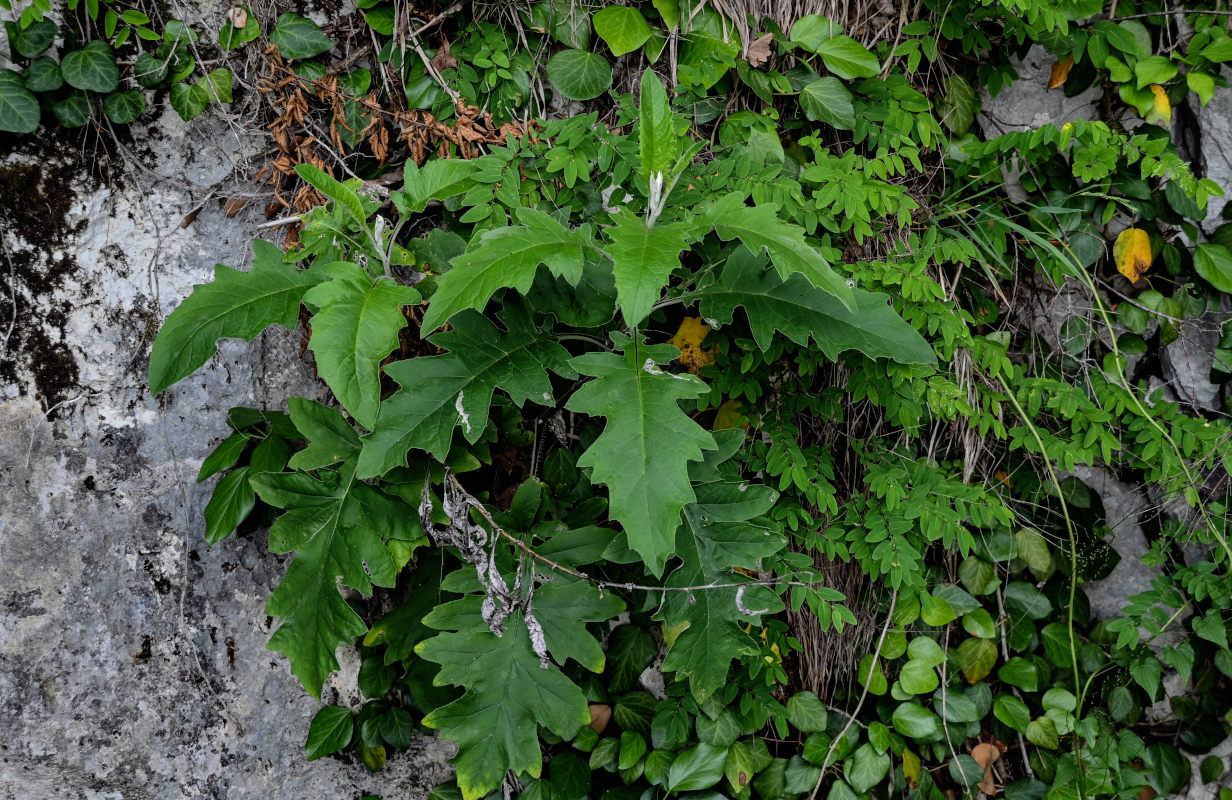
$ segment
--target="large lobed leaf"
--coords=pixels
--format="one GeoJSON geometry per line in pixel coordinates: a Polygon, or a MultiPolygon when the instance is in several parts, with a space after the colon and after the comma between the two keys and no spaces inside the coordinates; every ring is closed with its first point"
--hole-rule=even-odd
{"type": "Polygon", "coordinates": [[[223,265],[216,265],[214,282],[194,286],[192,293],[173,311],[161,329],[153,345],[149,370],[151,391],[156,395],[198,369],[215,353],[218,341],[223,338],[240,338],[249,341],[267,327],[277,324],[289,330],[295,327],[303,294],[323,277],[315,271],[301,271],[284,260],[283,253],[273,244],[258,239],[254,244],[253,271],[242,272],[223,265]]]}
{"type": "Polygon", "coordinates": [[[399,333],[407,322],[401,307],[419,302],[421,296],[414,288],[399,285],[383,277],[374,279],[358,265],[347,262],[335,262],[322,269],[331,279],[313,287],[302,297],[306,304],[320,310],[312,317],[312,334],[309,346],[316,358],[319,373],[345,408],[360,424],[369,429],[374,427],[380,402],[379,364],[398,345],[399,333]]]}
{"type": "Polygon", "coordinates": [[[433,331],[463,309],[482,310],[490,298],[501,288],[511,287],[524,296],[529,291],[540,263],[546,264],[553,275],[575,285],[581,277],[585,250],[592,238],[590,229],[571,230],[544,212],[522,207],[515,212],[520,225],[486,231],[471,242],[464,254],[453,259],[452,269],[440,277],[422,324],[423,332],[433,331]]]}
{"type": "MultiPolygon", "coordinates": [[[[462,628],[457,632],[442,633],[417,645],[415,651],[423,658],[442,665],[437,681],[465,687],[465,695],[424,718],[425,725],[441,730],[443,736],[458,741],[459,754],[453,761],[464,800],[476,800],[499,787],[507,769],[539,777],[543,763],[536,729],[539,725],[566,739],[591,718],[584,693],[553,665],[545,669],[532,647],[526,624],[519,610],[508,618],[503,636],[497,637],[485,627],[475,597],[472,611],[466,615],[448,614],[450,624],[439,627],[462,628]],[[469,620],[471,624],[456,624],[457,619],[469,620]]],[[[436,620],[435,612],[424,621],[432,625],[436,620]]]]}
{"type": "Polygon", "coordinates": [[[679,222],[658,225],[652,228],[647,227],[645,221],[629,213],[622,213],[615,216],[615,225],[605,231],[612,240],[607,250],[613,261],[613,271],[619,304],[626,324],[632,327],[637,326],[650,312],[655,302],[659,300],[673,270],[680,265],[679,255],[696,232],[696,225],[679,222]]]}
{"type": "Polygon", "coordinates": [[[750,257],[747,251],[737,251],[728,261],[718,282],[708,289],[701,302],[700,310],[705,319],[730,323],[736,307],[744,307],[755,340],[763,350],[770,346],[776,330],[803,347],[811,337],[829,358],[835,358],[844,351],[856,350],[874,358],[887,357],[902,363],[934,363],[935,356],[928,342],[896,313],[885,295],[857,290],[850,290],[856,308],[850,309],[829,293],[813,287],[800,275],[791,275],[785,281],[774,273],[761,268],[761,259],[750,257]]]}
{"type": "Polygon", "coordinates": [[[431,342],[450,351],[440,356],[414,358],[389,365],[385,371],[403,387],[382,403],[373,432],[366,437],[359,461],[360,478],[375,477],[406,463],[407,452],[414,447],[443,460],[448,452],[454,429],[460,425],[468,441],[477,441],[487,423],[493,391],[498,387],[506,391],[519,406],[529,398],[542,405],[555,404],[547,369],[565,377],[577,376],[569,364],[568,354],[550,331],[533,328],[528,314],[521,305],[509,305],[500,316],[508,329],[503,332],[477,312],[467,310],[453,319],[453,330],[433,336],[431,342]]]}
{"type": "Polygon", "coordinates": [[[804,229],[797,225],[784,222],[777,217],[777,204],[767,203],[754,207],[746,206],[739,193],[726,196],[705,211],[701,218],[702,222],[712,225],[720,238],[726,241],[738,238],[754,254],[765,251],[781,277],[785,280],[795,273],[800,273],[814,286],[837,298],[852,311],[857,310],[851,287],[832,270],[823,255],[804,239],[804,229]]]}
{"type": "Polygon", "coordinates": [[[693,375],[667,373],[657,365],[671,361],[679,352],[670,345],[645,346],[627,342],[624,354],[591,353],[573,358],[570,363],[579,372],[596,378],[580,387],[565,406],[571,411],[605,417],[607,421],[602,433],[578,460],[578,467],[592,467],[592,481],[608,485],[612,516],[623,525],[631,547],[641,555],[651,573],[661,574],[667,557],[671,555],[682,508],[696,497],[689,479],[688,464],[716,447],[713,437],[681,410],[679,400],[698,398],[709,388],[693,375]]]}

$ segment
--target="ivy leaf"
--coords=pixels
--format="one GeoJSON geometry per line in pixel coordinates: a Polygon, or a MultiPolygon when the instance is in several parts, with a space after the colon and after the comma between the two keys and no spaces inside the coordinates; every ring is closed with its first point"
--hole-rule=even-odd
{"type": "Polygon", "coordinates": [[[158,334],[152,349],[149,372],[151,393],[157,394],[198,369],[214,354],[219,339],[240,338],[249,341],[267,327],[278,324],[291,331],[297,323],[301,300],[307,289],[319,281],[321,277],[314,271],[301,271],[283,260],[283,253],[273,244],[258,239],[254,244],[253,270],[242,272],[223,265],[216,265],[214,282],[194,286],[192,293],[172,312],[158,334]]]}
{"type": "Polygon", "coordinates": [[[669,345],[642,346],[626,341],[623,356],[609,353],[591,353],[573,358],[570,363],[577,370],[596,379],[583,385],[565,405],[570,411],[606,417],[607,423],[602,433],[580,457],[577,466],[593,468],[592,481],[609,486],[612,517],[619,521],[627,534],[630,546],[642,556],[651,572],[659,576],[671,551],[682,508],[696,498],[688,476],[688,462],[701,460],[703,451],[716,448],[713,437],[683,412],[677,402],[696,398],[709,391],[705,384],[694,376],[666,373],[657,366],[673,359],[679,352],[669,345]]]}
{"type": "Polygon", "coordinates": [[[613,56],[618,57],[631,52],[642,46],[651,37],[651,28],[640,11],[630,6],[607,6],[594,14],[593,23],[596,33],[610,46],[613,56]]]}
{"type": "Polygon", "coordinates": [[[67,53],[63,58],[61,64],[61,73],[64,80],[71,86],[78,89],[105,93],[113,91],[119,86],[119,72],[114,52],[109,44],[100,40],[93,40],[81,49],[67,53]]]}
{"type": "Polygon", "coordinates": [[[839,79],[831,76],[826,76],[811,82],[800,90],[800,103],[807,119],[826,123],[840,130],[853,130],[856,125],[855,113],[851,94],[839,79]]]}
{"type": "MultiPolygon", "coordinates": [[[[726,684],[732,658],[756,654],[758,648],[752,636],[743,629],[751,623],[757,625],[762,614],[776,613],[784,607],[781,600],[765,587],[753,585],[746,588],[703,589],[666,592],[662,607],[656,617],[664,622],[665,629],[687,625],[672,644],[662,665],[664,671],[677,673],[678,679],[688,679],[692,695],[700,703],[726,684]],[[741,605],[751,613],[742,614],[741,605]]],[[[716,576],[705,569],[692,533],[682,525],[677,540],[677,554],[683,562],[666,580],[668,587],[699,587],[711,583],[716,576]]],[[[740,573],[728,572],[723,583],[740,583],[740,573]]]]}
{"type": "Polygon", "coordinates": [[[747,251],[737,251],[728,261],[718,282],[707,289],[701,300],[702,318],[726,324],[732,321],[736,307],[744,307],[754,339],[764,352],[771,346],[776,329],[801,346],[807,346],[810,337],[831,360],[847,350],[857,350],[872,358],[888,357],[901,363],[935,363],[935,356],[929,343],[894,311],[886,295],[849,289],[855,307],[851,310],[830,293],[809,285],[802,275],[791,275],[785,280],[760,268],[759,259],[748,258],[747,251]]]}
{"type": "Polygon", "coordinates": [[[454,258],[452,270],[439,277],[437,290],[432,296],[421,327],[425,332],[434,330],[463,309],[482,310],[494,293],[501,288],[512,287],[522,296],[529,292],[540,263],[546,264],[553,275],[576,285],[582,274],[585,248],[592,237],[588,225],[574,231],[562,225],[549,215],[535,209],[520,208],[514,213],[521,225],[486,231],[471,242],[464,254],[454,258]]]}
{"type": "Polygon", "coordinates": [[[871,744],[865,743],[859,747],[848,761],[844,765],[844,774],[848,782],[859,795],[865,795],[888,774],[891,764],[889,755],[877,752],[871,744]]]}
{"type": "Polygon", "coordinates": [[[603,593],[590,584],[580,580],[569,583],[554,583],[542,585],[534,594],[534,610],[543,627],[548,650],[559,664],[564,664],[569,657],[594,673],[604,672],[605,654],[599,644],[586,629],[587,622],[605,622],[624,611],[625,603],[611,592],[603,593]]]}
{"type": "Polygon", "coordinates": [[[554,666],[544,669],[532,648],[526,625],[519,610],[507,618],[505,634],[498,638],[483,625],[477,606],[473,615],[478,623],[459,632],[439,634],[414,648],[419,656],[442,666],[436,681],[466,687],[464,696],[432,712],[423,721],[426,726],[439,729],[443,737],[457,741],[460,753],[454,759],[458,782],[464,800],[477,800],[499,787],[507,769],[540,777],[542,760],[536,726],[542,726],[563,738],[570,738],[579,727],[588,723],[590,716],[585,695],[554,666]]]}
{"type": "Polygon", "coordinates": [[[15,133],[31,133],[37,129],[40,121],[40,107],[37,99],[24,85],[20,74],[12,70],[4,69],[0,71],[0,130],[15,133]]]}
{"type": "Polygon", "coordinates": [[[6,22],[6,30],[9,36],[11,52],[22,57],[32,59],[40,55],[52,45],[59,34],[58,25],[51,19],[46,18],[32,22],[23,29],[18,23],[6,22]]]}
{"type": "Polygon", "coordinates": [[[311,20],[294,13],[283,13],[279,18],[274,29],[270,35],[270,41],[278,46],[280,55],[289,59],[300,59],[309,58],[328,51],[334,47],[334,41],[326,36],[318,25],[311,20]]]}
{"type": "Polygon", "coordinates": [[[689,239],[695,234],[696,226],[681,222],[661,224],[649,229],[644,221],[630,213],[615,214],[615,225],[605,231],[612,241],[606,250],[613,260],[613,269],[618,300],[626,324],[634,328],[649,314],[654,303],[659,300],[672,271],[680,266],[679,253],[687,247],[689,239]]]}
{"type": "Polygon", "coordinates": [[[374,280],[364,269],[350,262],[336,262],[325,267],[323,272],[332,279],[318,284],[304,294],[304,304],[319,309],[312,319],[312,334],[309,345],[316,358],[318,371],[347,411],[362,425],[370,430],[375,426],[381,395],[379,363],[398,345],[400,331],[408,324],[401,307],[415,304],[421,299],[418,291],[411,287],[399,285],[381,276],[374,280]]]}
{"type": "Polygon", "coordinates": [[[231,103],[233,99],[233,77],[230,70],[223,68],[218,68],[211,71],[198,82],[207,93],[211,100],[226,104],[231,103]]]}
{"type": "Polygon", "coordinates": [[[599,96],[611,86],[613,75],[611,66],[603,56],[578,49],[568,49],[558,53],[549,60],[546,69],[547,76],[553,87],[568,99],[579,101],[591,100],[599,96]]]}
{"type": "Polygon", "coordinates": [[[169,61],[148,52],[143,52],[137,58],[133,70],[133,74],[138,84],[147,88],[157,86],[167,77],[169,70],[169,61]]]}
{"type": "Polygon", "coordinates": [[[144,111],[146,106],[144,96],[136,90],[112,93],[103,99],[103,111],[114,124],[128,124],[137,119],[144,111]]]}
{"type": "Polygon", "coordinates": [[[269,648],[287,655],[293,672],[313,696],[319,699],[324,680],[339,666],[334,652],[339,645],[351,643],[367,633],[367,626],[338,591],[340,583],[369,597],[373,585],[393,587],[398,569],[384,541],[390,537],[424,544],[427,538],[411,527],[417,519],[415,511],[404,503],[354,479],[354,466],[347,464],[339,471],[322,471],[317,478],[303,472],[259,474],[248,479],[265,503],[288,510],[270,528],[269,547],[274,553],[296,552],[284,578],[267,601],[265,613],[281,618],[281,625],[271,638],[269,648]]]}
{"type": "Polygon", "coordinates": [[[461,425],[468,442],[477,441],[487,423],[492,395],[498,386],[519,406],[529,398],[542,405],[555,405],[547,369],[567,378],[576,377],[567,353],[549,329],[536,330],[522,305],[509,305],[499,316],[508,329],[503,333],[480,313],[468,310],[453,319],[453,330],[432,336],[431,343],[449,350],[446,355],[409,359],[389,365],[385,372],[403,387],[382,403],[373,432],[365,438],[359,461],[360,478],[380,476],[393,467],[406,464],[406,452],[412,448],[428,452],[443,460],[448,452],[454,428],[461,425]]]}
{"type": "Polygon", "coordinates": [[[198,84],[176,83],[170,88],[169,101],[172,107],[185,122],[190,121],[198,116],[207,108],[211,98],[206,88],[198,84]]]}
{"type": "Polygon", "coordinates": [[[52,111],[60,125],[67,128],[81,127],[89,122],[91,114],[91,104],[84,91],[75,91],[62,99],[52,103],[52,111]]]}
{"type": "MultiPolygon", "coordinates": [[[[25,82],[25,89],[31,92],[50,92],[60,88],[63,84],[63,80],[58,62],[48,56],[44,56],[33,61],[21,75],[25,82]]],[[[0,95],[4,88],[0,85],[0,95]]],[[[4,72],[12,72],[8,70],[4,72]]]]}
{"type": "Polygon", "coordinates": [[[257,38],[260,34],[260,28],[255,15],[248,6],[240,5],[232,8],[219,32],[219,42],[221,47],[226,50],[231,50],[257,38]],[[236,27],[237,21],[242,21],[242,27],[236,27]]]}
{"type": "Polygon", "coordinates": [[[704,223],[712,225],[720,238],[726,241],[738,238],[755,256],[765,251],[781,277],[786,280],[794,273],[800,273],[815,287],[835,296],[852,312],[858,310],[852,289],[831,268],[822,254],[805,241],[803,227],[784,222],[777,217],[778,205],[771,203],[764,203],[754,207],[746,206],[740,194],[729,194],[707,209],[701,218],[704,223]]]}

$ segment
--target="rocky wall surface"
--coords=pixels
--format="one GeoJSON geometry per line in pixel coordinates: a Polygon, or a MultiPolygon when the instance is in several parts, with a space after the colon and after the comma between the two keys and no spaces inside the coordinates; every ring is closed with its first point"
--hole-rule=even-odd
{"type": "MultiPolygon", "coordinates": [[[[151,397],[145,384],[149,345],[166,314],[198,283],[209,280],[214,264],[246,265],[260,213],[226,217],[218,198],[235,166],[259,154],[265,142],[214,116],[187,125],[171,112],[109,148],[80,132],[41,131],[38,138],[0,138],[0,800],[206,798],[421,798],[449,773],[446,745],[430,737],[419,739],[375,775],[350,757],[305,761],[302,742],[318,704],[303,690],[280,655],[266,649],[272,621],[263,612],[264,601],[284,570],[284,560],[267,552],[264,534],[233,537],[210,548],[204,543],[202,510],[213,485],[194,482],[201,461],[225,433],[225,415],[235,405],[282,409],[287,396],[321,396],[321,387],[299,356],[299,335],[269,332],[250,344],[229,342],[207,368],[160,397],[151,397]],[[184,217],[199,207],[195,220],[182,228],[184,217]]],[[[361,698],[326,687],[324,700],[358,707],[361,698]]],[[[337,684],[353,687],[357,658],[343,651],[345,677],[337,684]]]]}

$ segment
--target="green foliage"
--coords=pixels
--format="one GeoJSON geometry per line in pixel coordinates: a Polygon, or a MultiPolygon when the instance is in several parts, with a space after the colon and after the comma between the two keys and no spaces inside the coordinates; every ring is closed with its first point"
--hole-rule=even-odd
{"type": "MultiPolygon", "coordinates": [[[[205,517],[209,542],[271,522],[271,549],[296,554],[267,608],[281,623],[271,643],[314,695],[337,665],[335,648],[361,641],[363,708],[323,710],[309,732],[310,757],[349,749],[374,768],[424,725],[459,743],[456,784],[436,793],[473,800],[498,790],[513,769],[528,800],[706,791],[736,798],[968,795],[990,779],[1007,798],[1127,797],[1178,790],[1187,778],[1182,750],[1202,754],[1227,734],[1229,551],[1221,470],[1230,430],[1224,415],[1148,387],[1156,355],[1219,306],[1232,285],[1231,232],[1198,230],[1218,186],[1193,174],[1161,126],[1189,92],[1207,103],[1232,49],[1215,16],[1185,10],[1190,35],[1145,6],[1120,20],[1087,3],[925,1],[895,39],[872,43],[816,14],[783,29],[759,19],[744,43],[718,11],[660,0],[586,10],[539,2],[517,12],[536,62],[511,32],[490,21],[462,24],[439,78],[465,102],[490,109],[498,122],[532,116],[539,87],[595,109],[482,147],[441,146],[452,158],[408,159],[391,210],[314,166],[297,172],[331,204],[304,215],[300,244],[284,255],[260,242],[251,273],[222,268],[173,312],[153,346],[150,388],[161,392],[208,362],[217,342],[307,320],[308,350],[342,410],[293,398],[289,416],[238,410],[200,479],[219,477],[205,517]],[[1146,561],[1166,568],[1113,619],[1092,619],[1083,586],[1112,570],[1111,520],[1085,467],[1141,482],[1188,514],[1161,520],[1146,561]],[[1097,120],[991,136],[978,114],[983,89],[994,96],[1016,75],[1010,57],[1035,45],[1056,57],[1058,92],[1109,86],[1108,107],[1147,118],[1133,133],[1097,120]],[[859,577],[857,601],[878,627],[820,683],[808,670],[821,633],[857,622],[829,577],[838,563],[859,577]],[[1053,337],[1025,317],[1020,300],[1042,285],[1081,295],[1053,337]],[[1151,264],[1124,282],[1109,244],[1123,220],[1146,233],[1151,264]],[[596,50],[673,75],[641,74],[638,97],[605,98],[618,71],[596,50]],[[1168,670],[1186,687],[1161,725],[1158,703],[1168,670]],[[374,622],[366,599],[384,586],[398,606],[374,622]],[[1000,191],[1008,173],[1020,175],[1017,200],[1000,191]],[[1181,548],[1208,553],[1180,563],[1181,548]]],[[[134,68],[197,114],[200,88],[223,98],[230,81],[214,72],[195,80],[177,28],[161,58],[134,68]]],[[[381,57],[404,81],[408,103],[444,119],[464,111],[421,64],[399,64],[392,46],[381,57]]],[[[336,45],[310,21],[287,13],[270,33],[286,58],[318,57],[336,45]]],[[[24,82],[0,75],[0,121],[29,128],[29,79],[51,88],[58,73],[34,60],[24,82]]],[[[65,92],[57,116],[85,122],[94,98],[65,92]]],[[[392,35],[393,18],[369,3],[365,18],[377,38],[392,35]]],[[[1219,342],[1212,381],[1232,376],[1232,340],[1219,342]]],[[[136,106],[107,98],[103,112],[126,118],[136,106]]],[[[1222,766],[1203,762],[1200,780],[1220,780],[1222,766]]],[[[38,30],[21,46],[42,59],[38,30]]],[[[321,78],[327,60],[296,65],[321,78]]]]}

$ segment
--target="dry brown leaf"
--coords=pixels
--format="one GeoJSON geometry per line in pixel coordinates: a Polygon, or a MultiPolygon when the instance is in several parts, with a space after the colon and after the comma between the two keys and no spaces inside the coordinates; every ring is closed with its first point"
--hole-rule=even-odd
{"type": "Polygon", "coordinates": [[[224,213],[227,218],[234,218],[246,204],[246,199],[236,197],[228,199],[224,205],[224,213]]]}
{"type": "Polygon", "coordinates": [[[611,719],[612,711],[612,706],[605,704],[589,704],[590,719],[589,726],[598,734],[602,734],[611,719]]]}
{"type": "Polygon", "coordinates": [[[1132,282],[1139,281],[1149,268],[1152,262],[1150,237],[1145,230],[1130,227],[1120,233],[1114,243],[1113,252],[1114,260],[1119,272],[1132,282]]]}
{"type": "Polygon", "coordinates": [[[756,68],[762,68],[769,60],[772,53],[771,44],[773,40],[773,34],[766,34],[749,45],[746,51],[746,61],[752,66],[756,68]]]}
{"type": "Polygon", "coordinates": [[[1051,74],[1048,89],[1053,89],[1064,85],[1071,70],[1074,65],[1074,58],[1071,53],[1065,59],[1054,62],[1051,70],[1051,74]]]}
{"type": "Polygon", "coordinates": [[[203,207],[199,206],[188,213],[182,220],[179,227],[182,229],[188,228],[196,219],[201,212],[203,207]]]}
{"type": "Polygon", "coordinates": [[[235,6],[230,9],[227,15],[229,21],[234,29],[239,30],[245,27],[248,19],[248,15],[245,9],[240,6],[235,6]]]}
{"type": "Polygon", "coordinates": [[[984,769],[984,779],[977,785],[981,792],[991,797],[996,797],[996,786],[992,770],[992,765],[1001,758],[1001,753],[995,745],[987,743],[979,743],[971,750],[971,757],[984,769]]]}
{"type": "Polygon", "coordinates": [[[431,60],[431,64],[438,72],[458,66],[456,60],[451,54],[450,42],[442,36],[440,47],[431,60]]]}

